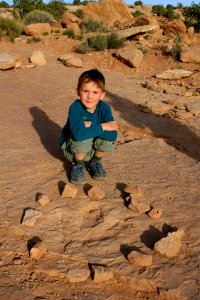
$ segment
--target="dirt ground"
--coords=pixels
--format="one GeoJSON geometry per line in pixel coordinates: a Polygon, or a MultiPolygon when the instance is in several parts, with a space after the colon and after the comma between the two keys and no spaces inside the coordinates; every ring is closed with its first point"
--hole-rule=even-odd
{"type": "MultiPolygon", "coordinates": [[[[1,192],[0,203],[0,300],[50,299],[113,300],[142,299],[177,300],[200,299],[199,269],[200,257],[199,217],[200,199],[199,183],[200,177],[200,148],[199,141],[200,119],[184,120],[168,118],[151,113],[145,113],[140,110],[138,105],[149,99],[155,101],[174,100],[193,101],[195,97],[187,97],[156,92],[145,88],[144,82],[160,71],[178,67],[172,58],[150,52],[145,57],[141,67],[137,70],[129,68],[112,56],[110,51],[80,55],[84,65],[82,69],[68,68],[57,61],[58,56],[70,52],[78,41],[71,41],[63,36],[60,40],[45,38],[43,43],[27,44],[25,37],[12,44],[2,40],[0,44],[0,52],[19,55],[23,58],[23,63],[27,63],[33,49],[43,50],[47,60],[47,65],[28,69],[20,68],[16,70],[0,71],[0,118],[1,122],[0,139],[1,143],[0,154],[0,188],[1,192]],[[97,182],[87,173],[88,184],[79,187],[76,199],[61,198],[62,187],[67,183],[71,166],[64,159],[58,145],[58,136],[65,123],[69,106],[76,97],[76,85],[78,76],[85,70],[94,67],[98,68],[105,74],[107,95],[105,100],[111,105],[114,114],[121,127],[130,130],[133,138],[125,140],[121,129],[116,150],[105,158],[104,163],[108,176],[106,181],[97,182]],[[152,219],[146,214],[136,215],[126,207],[124,188],[129,183],[139,185],[151,206],[161,208],[163,213],[159,219],[152,219]],[[176,228],[185,230],[180,251],[174,258],[168,258],[153,251],[154,243],[176,228]],[[149,268],[128,261],[127,256],[132,249],[153,255],[153,263],[149,268]],[[30,244],[39,239],[45,242],[49,252],[36,262],[29,255],[30,244]],[[28,208],[35,208],[43,213],[33,227],[22,226],[21,222],[24,211],[28,208]],[[114,274],[111,279],[107,276],[103,282],[96,282],[91,278],[89,269],[91,265],[104,266],[107,275],[114,274]],[[87,195],[88,188],[97,184],[106,192],[106,197],[100,201],[90,201],[87,195]],[[36,201],[39,192],[50,197],[50,203],[42,208],[36,201]]],[[[200,72],[200,65],[178,64],[179,68],[200,72]]]]}

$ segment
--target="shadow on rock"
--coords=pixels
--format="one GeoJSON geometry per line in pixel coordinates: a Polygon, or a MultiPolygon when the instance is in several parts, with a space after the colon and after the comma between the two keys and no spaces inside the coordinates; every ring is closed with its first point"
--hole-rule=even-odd
{"type": "Polygon", "coordinates": [[[129,254],[133,251],[141,252],[141,251],[138,247],[134,246],[127,245],[125,244],[121,244],[120,247],[120,251],[125,258],[127,259],[129,254]]]}
{"type": "Polygon", "coordinates": [[[155,137],[164,138],[166,142],[170,145],[176,147],[180,151],[186,154],[191,157],[197,161],[200,161],[200,146],[199,137],[191,130],[187,126],[182,124],[178,120],[158,115],[152,112],[148,113],[148,114],[143,112],[139,109],[138,105],[129,99],[121,97],[107,90],[107,96],[110,101],[111,105],[116,111],[120,112],[119,119],[123,120],[127,122],[131,125],[138,128],[143,129],[149,128],[152,132],[155,137]]]}

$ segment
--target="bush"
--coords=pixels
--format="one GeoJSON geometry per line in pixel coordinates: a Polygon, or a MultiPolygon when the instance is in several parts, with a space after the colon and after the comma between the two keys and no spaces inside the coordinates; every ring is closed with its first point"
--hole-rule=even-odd
{"type": "Polygon", "coordinates": [[[54,16],[55,20],[59,21],[62,15],[67,11],[66,7],[66,3],[62,0],[52,0],[54,1],[50,1],[46,6],[45,10],[47,11],[54,16]]]}
{"type": "Polygon", "coordinates": [[[180,18],[179,14],[176,14],[175,11],[174,7],[172,5],[168,4],[165,9],[163,5],[154,5],[152,8],[152,12],[158,16],[163,16],[170,19],[178,19],[180,18]]]}
{"type": "Polygon", "coordinates": [[[137,11],[130,13],[135,17],[145,14],[139,10],[135,10],[137,11]]]}
{"type": "Polygon", "coordinates": [[[95,35],[95,36],[88,38],[88,43],[89,47],[98,51],[101,51],[107,49],[108,45],[108,44],[106,36],[100,35],[95,35]]]}
{"type": "Polygon", "coordinates": [[[143,3],[142,1],[135,1],[134,5],[136,6],[140,6],[144,4],[143,3]]]}
{"type": "Polygon", "coordinates": [[[178,34],[177,34],[174,40],[173,45],[171,52],[172,57],[176,60],[179,61],[180,59],[180,55],[182,48],[182,40],[180,35],[178,34]]]}
{"type": "Polygon", "coordinates": [[[8,3],[4,1],[0,1],[0,8],[9,8],[10,7],[8,3]]]}
{"type": "Polygon", "coordinates": [[[98,20],[93,19],[89,19],[87,20],[83,22],[82,21],[81,28],[83,32],[106,32],[106,28],[103,26],[103,22],[98,20]]]}
{"type": "Polygon", "coordinates": [[[124,46],[125,40],[124,38],[119,38],[117,34],[118,33],[111,33],[111,34],[107,36],[107,39],[108,49],[116,49],[120,48],[124,46]]]}
{"type": "Polygon", "coordinates": [[[45,3],[44,5],[43,0],[13,0],[13,6],[19,10],[21,17],[23,17],[28,13],[31,11],[36,10],[44,10],[45,8],[45,3]]]}
{"type": "Polygon", "coordinates": [[[38,42],[41,42],[43,40],[39,37],[37,37],[33,36],[33,37],[27,40],[28,45],[30,43],[38,42]]]}
{"type": "Polygon", "coordinates": [[[163,5],[153,5],[152,9],[152,13],[156,14],[158,16],[164,16],[165,12],[165,9],[163,5]]]}
{"type": "Polygon", "coordinates": [[[72,12],[75,16],[81,19],[83,19],[83,10],[81,9],[77,9],[76,11],[72,12]]]}
{"type": "Polygon", "coordinates": [[[23,30],[23,25],[14,20],[12,20],[0,17],[0,28],[1,36],[8,36],[12,42],[13,42],[16,37],[20,36],[23,30]]]}
{"type": "Polygon", "coordinates": [[[43,32],[43,36],[49,35],[49,32],[45,31],[47,32],[43,32]]]}
{"type": "Polygon", "coordinates": [[[54,17],[49,13],[45,11],[35,10],[34,10],[30,12],[24,17],[23,22],[26,25],[38,23],[48,23],[50,24],[54,22],[54,17]]]}
{"type": "Polygon", "coordinates": [[[88,44],[88,41],[86,41],[84,42],[77,47],[76,50],[78,52],[84,54],[90,51],[91,49],[88,44]]]}
{"type": "Polygon", "coordinates": [[[63,34],[63,35],[67,35],[70,39],[75,39],[75,34],[73,29],[68,29],[64,31],[63,34]]]}
{"type": "Polygon", "coordinates": [[[195,32],[200,32],[200,3],[198,4],[196,4],[192,3],[191,7],[184,7],[183,12],[183,14],[185,18],[185,25],[186,25],[188,29],[188,27],[193,26],[195,30],[195,32]]]}

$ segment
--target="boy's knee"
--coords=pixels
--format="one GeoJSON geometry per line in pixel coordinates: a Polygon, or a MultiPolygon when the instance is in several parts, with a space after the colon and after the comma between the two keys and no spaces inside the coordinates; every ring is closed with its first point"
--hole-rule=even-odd
{"type": "Polygon", "coordinates": [[[95,140],[94,147],[96,151],[107,152],[112,152],[115,148],[115,142],[113,141],[109,141],[98,138],[95,140]]]}

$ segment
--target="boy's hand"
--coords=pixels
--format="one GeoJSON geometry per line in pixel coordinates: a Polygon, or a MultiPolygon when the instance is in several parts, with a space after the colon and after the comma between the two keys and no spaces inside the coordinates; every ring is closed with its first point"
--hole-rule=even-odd
{"type": "Polygon", "coordinates": [[[92,123],[91,121],[84,121],[85,127],[90,127],[92,123]]]}
{"type": "Polygon", "coordinates": [[[115,131],[113,130],[117,131],[118,129],[118,125],[116,121],[109,121],[111,122],[103,123],[101,125],[103,129],[103,130],[108,131],[115,131]]]}

